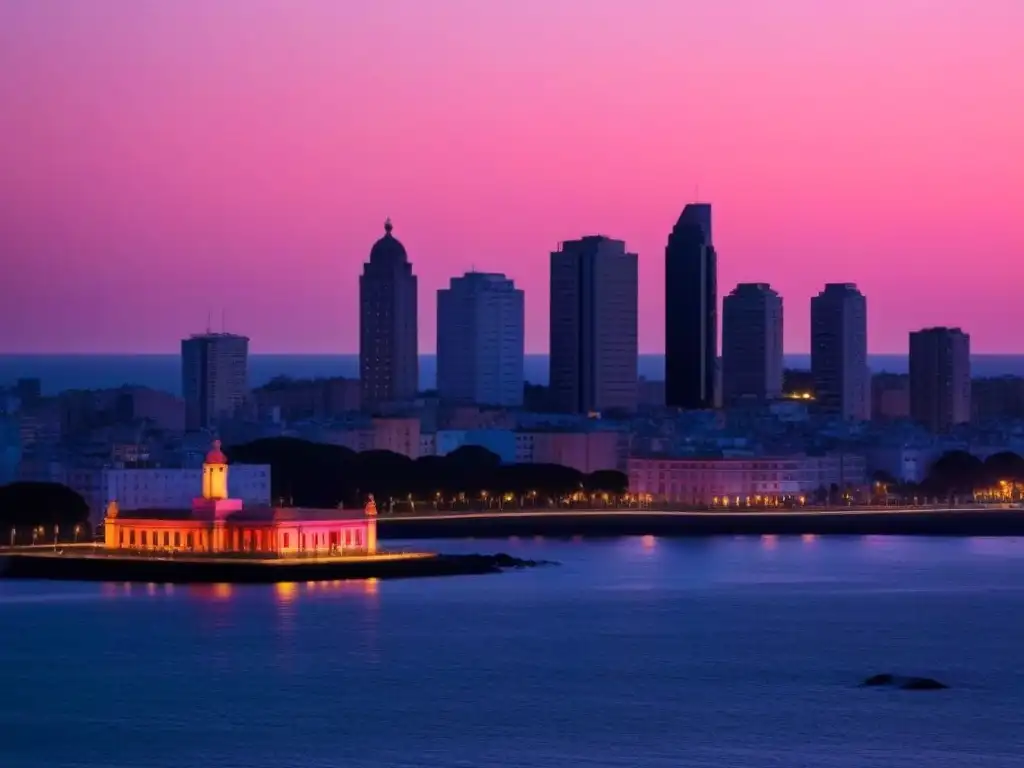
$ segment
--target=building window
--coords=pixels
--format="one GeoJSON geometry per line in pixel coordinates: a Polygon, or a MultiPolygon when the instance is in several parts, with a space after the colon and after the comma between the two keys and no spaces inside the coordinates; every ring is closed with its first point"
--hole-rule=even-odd
{"type": "Polygon", "coordinates": [[[141,533],[141,546],[146,548],[147,544],[147,532],[143,531],[141,533]]]}
{"type": "Polygon", "coordinates": [[[164,533],[164,538],[163,545],[167,548],[170,544],[170,535],[169,531],[164,533]]]}
{"type": "Polygon", "coordinates": [[[174,546],[179,549],[181,545],[180,534],[179,532],[175,532],[174,535],[174,546]]]}
{"type": "Polygon", "coordinates": [[[290,543],[290,534],[286,532],[283,535],[283,548],[288,550],[290,543]]]}

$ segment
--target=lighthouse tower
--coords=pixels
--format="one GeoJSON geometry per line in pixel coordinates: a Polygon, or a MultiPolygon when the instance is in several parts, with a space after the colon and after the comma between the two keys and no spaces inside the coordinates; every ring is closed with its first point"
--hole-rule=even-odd
{"type": "Polygon", "coordinates": [[[204,461],[202,476],[202,496],[193,500],[193,513],[204,516],[211,516],[216,519],[241,510],[243,505],[241,500],[228,498],[228,460],[221,448],[221,441],[215,440],[204,461]]]}

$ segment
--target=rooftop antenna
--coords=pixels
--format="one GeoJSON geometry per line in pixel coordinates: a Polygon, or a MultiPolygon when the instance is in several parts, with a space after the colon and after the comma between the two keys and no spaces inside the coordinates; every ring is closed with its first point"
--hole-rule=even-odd
{"type": "Polygon", "coordinates": [[[221,331],[222,333],[226,333],[225,309],[222,309],[221,314],[221,323],[222,327],[221,331]]]}
{"type": "Polygon", "coordinates": [[[206,329],[206,333],[209,334],[212,332],[212,310],[208,309],[208,315],[206,329]]]}

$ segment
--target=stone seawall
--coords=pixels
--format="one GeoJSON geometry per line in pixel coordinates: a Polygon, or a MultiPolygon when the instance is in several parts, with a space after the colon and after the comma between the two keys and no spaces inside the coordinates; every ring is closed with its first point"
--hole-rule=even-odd
{"type": "Polygon", "coordinates": [[[786,513],[705,513],[587,512],[497,513],[490,515],[467,515],[385,518],[378,520],[378,536],[383,539],[478,538],[507,538],[512,536],[591,537],[637,536],[802,535],[1020,536],[1024,536],[1024,510],[965,510],[812,512],[786,513]]]}

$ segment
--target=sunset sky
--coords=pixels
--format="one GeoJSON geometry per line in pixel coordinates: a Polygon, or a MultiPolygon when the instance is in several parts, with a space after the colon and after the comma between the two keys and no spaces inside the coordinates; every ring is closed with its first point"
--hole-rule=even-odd
{"type": "Polygon", "coordinates": [[[868,296],[871,351],[905,352],[909,330],[928,325],[958,325],[971,334],[974,352],[1024,352],[1024,2],[1018,0],[176,0],[1,0],[0,25],[0,352],[174,352],[181,337],[213,325],[249,335],[255,352],[351,352],[358,349],[358,272],[388,215],[420,275],[420,350],[434,351],[436,290],[469,268],[506,272],[527,294],[527,352],[547,351],[548,255],[559,241],[597,232],[622,239],[640,256],[640,351],[663,352],[663,262],[666,237],[684,204],[698,197],[714,204],[721,294],[740,281],[768,281],[784,295],[787,352],[808,350],[809,298],[827,281],[856,282],[868,296]]]}

